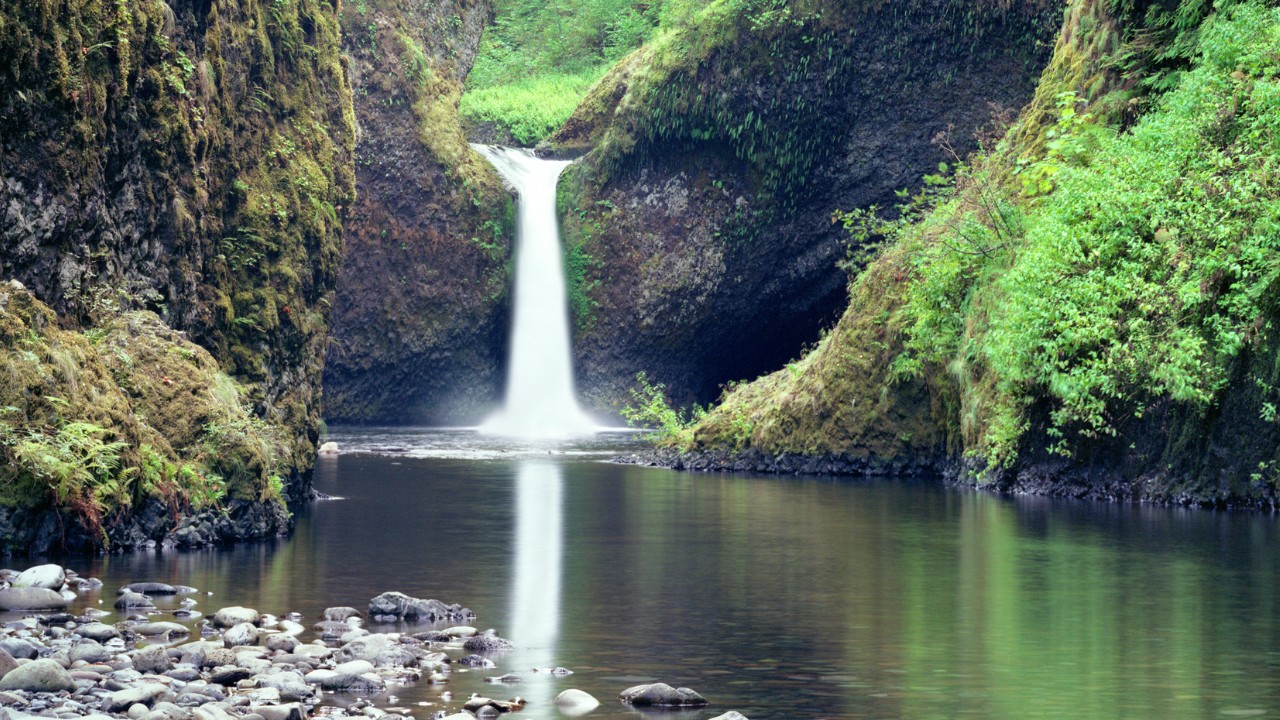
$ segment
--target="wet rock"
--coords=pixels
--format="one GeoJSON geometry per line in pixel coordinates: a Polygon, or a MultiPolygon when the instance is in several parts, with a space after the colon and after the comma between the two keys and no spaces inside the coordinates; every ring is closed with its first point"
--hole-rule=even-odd
{"type": "Polygon", "coordinates": [[[495,667],[495,663],[488,658],[474,654],[463,656],[457,663],[460,665],[471,668],[490,668],[495,667]]]}
{"type": "Polygon", "coordinates": [[[0,690],[24,690],[34,692],[76,691],[76,685],[66,669],[53,660],[41,659],[16,667],[0,679],[0,690]]]}
{"type": "Polygon", "coordinates": [[[569,689],[562,692],[553,700],[553,704],[563,713],[571,715],[585,714],[592,711],[600,705],[599,701],[590,694],[578,689],[569,689]]]}
{"type": "Polygon", "coordinates": [[[642,707],[695,707],[710,704],[707,700],[693,690],[686,688],[676,688],[664,683],[652,683],[634,686],[623,691],[619,696],[619,700],[626,704],[642,707]]]}
{"type": "Polygon", "coordinates": [[[72,633],[99,642],[104,642],[111,639],[121,637],[120,631],[114,627],[101,623],[95,622],[80,626],[72,630],[72,633]]]}
{"type": "Polygon", "coordinates": [[[150,598],[145,595],[139,593],[128,591],[124,591],[119,597],[114,604],[115,608],[123,610],[148,609],[153,610],[156,608],[150,598]]]}
{"type": "Polygon", "coordinates": [[[257,678],[257,683],[260,688],[272,688],[278,692],[282,700],[289,701],[309,701],[315,693],[306,683],[302,675],[292,671],[286,671],[268,675],[263,675],[257,678]]]}
{"type": "Polygon", "coordinates": [[[264,647],[272,652],[291,653],[300,643],[296,638],[290,635],[280,634],[267,635],[263,642],[264,647]]]}
{"type": "Polygon", "coordinates": [[[369,617],[376,621],[412,620],[423,621],[448,621],[467,620],[475,617],[473,612],[457,604],[449,605],[435,599],[416,599],[399,592],[386,592],[372,599],[369,605],[369,617]]]}
{"type": "Polygon", "coordinates": [[[149,706],[168,693],[168,689],[165,685],[158,683],[142,683],[135,687],[110,693],[103,698],[101,707],[105,712],[116,713],[128,710],[134,705],[139,704],[149,706]]]}
{"type": "Polygon", "coordinates": [[[251,705],[250,708],[252,712],[257,714],[265,720],[305,720],[306,715],[301,705],[295,702],[286,704],[274,705],[251,705]]]}
{"type": "Polygon", "coordinates": [[[133,665],[136,670],[145,674],[164,674],[173,668],[173,661],[164,647],[156,645],[140,650],[133,658],[133,665]]]}
{"type": "Polygon", "coordinates": [[[513,684],[523,682],[523,679],[517,675],[513,674],[507,674],[500,676],[493,676],[484,678],[484,681],[488,683],[513,684]]]}
{"type": "Polygon", "coordinates": [[[2,678],[18,666],[16,660],[6,651],[2,648],[0,648],[0,678],[2,678]]]}
{"type": "Polygon", "coordinates": [[[372,663],[379,654],[396,645],[396,641],[386,634],[370,634],[344,644],[334,655],[339,662],[345,662],[353,660],[366,660],[372,663]]]}
{"type": "Polygon", "coordinates": [[[261,615],[255,610],[238,606],[221,608],[211,619],[213,626],[219,628],[230,628],[243,623],[249,623],[255,625],[260,621],[261,615]]]}
{"type": "Polygon", "coordinates": [[[169,584],[154,582],[137,582],[125,586],[118,590],[117,594],[122,594],[126,592],[131,592],[148,595],[174,595],[178,594],[178,588],[169,584]]]}
{"type": "Polygon", "coordinates": [[[27,611],[61,610],[67,607],[68,603],[59,592],[51,589],[39,587],[11,587],[0,589],[0,610],[27,611]]]}
{"type": "Polygon", "coordinates": [[[325,639],[336,639],[349,632],[352,628],[344,622],[330,621],[323,621],[315,624],[313,627],[317,632],[320,638],[325,639]]]}
{"type": "Polygon", "coordinates": [[[21,638],[12,637],[0,641],[0,649],[3,649],[15,659],[35,659],[39,654],[39,649],[28,641],[21,638]]]}
{"type": "Polygon", "coordinates": [[[223,640],[228,647],[233,647],[254,645],[257,643],[259,634],[257,628],[252,624],[248,622],[242,622],[230,628],[223,633],[223,640]]]}
{"type": "Polygon", "coordinates": [[[426,631],[428,632],[416,633],[410,636],[417,640],[430,643],[445,643],[451,640],[450,636],[440,631],[426,631]]]}
{"type": "Polygon", "coordinates": [[[191,714],[189,711],[173,703],[161,701],[156,703],[150,712],[142,716],[139,720],[190,720],[191,714]]]}
{"type": "Polygon", "coordinates": [[[210,674],[209,682],[224,686],[231,686],[236,685],[239,681],[248,679],[252,676],[252,672],[245,668],[229,665],[215,667],[210,674]]]}
{"type": "Polygon", "coordinates": [[[467,639],[463,646],[464,650],[470,653],[480,653],[484,654],[498,652],[510,649],[514,646],[508,641],[498,636],[491,631],[486,631],[486,633],[476,635],[467,639]]]}
{"type": "Polygon", "coordinates": [[[92,664],[104,662],[112,658],[115,654],[112,650],[93,640],[84,638],[68,651],[68,657],[72,662],[81,661],[92,664]]]}
{"type": "Polygon", "coordinates": [[[164,621],[140,623],[130,627],[131,631],[139,635],[146,637],[153,637],[157,636],[174,637],[190,635],[191,630],[187,627],[179,623],[164,621]]]}
{"type": "Polygon", "coordinates": [[[325,610],[323,616],[324,620],[342,622],[352,617],[360,617],[361,613],[356,609],[352,607],[343,606],[341,607],[332,607],[325,610]]]}
{"type": "Polygon", "coordinates": [[[749,720],[743,715],[736,711],[730,711],[711,719],[712,720],[749,720]]]}
{"type": "Polygon", "coordinates": [[[180,663],[170,670],[164,673],[165,676],[187,683],[192,682],[201,678],[201,673],[198,668],[190,664],[180,663]]]}
{"type": "Polygon", "coordinates": [[[53,564],[46,564],[29,568],[18,575],[12,582],[12,587],[23,588],[41,588],[53,590],[60,590],[66,581],[65,571],[61,566],[53,564]]]}

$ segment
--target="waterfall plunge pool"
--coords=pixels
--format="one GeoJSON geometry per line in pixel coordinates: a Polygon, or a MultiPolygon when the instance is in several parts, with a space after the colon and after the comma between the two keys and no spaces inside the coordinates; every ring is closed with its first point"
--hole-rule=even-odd
{"type": "Polygon", "coordinates": [[[334,429],[344,454],[321,459],[314,479],[317,490],[343,498],[302,509],[292,538],[219,550],[157,552],[70,560],[69,565],[106,581],[105,599],[126,581],[149,580],[196,585],[202,611],[238,604],[273,613],[301,612],[308,627],[328,605],[361,606],[386,589],[470,606],[478,628],[494,628],[517,645],[491,670],[455,671],[445,687],[421,683],[393,689],[400,705],[424,720],[475,692],[502,698],[522,694],[531,704],[515,718],[559,719],[547,700],[570,686],[586,690],[603,702],[588,718],[637,718],[615,699],[620,690],[649,678],[696,689],[714,703],[707,709],[671,717],[704,720],[735,708],[753,720],[805,718],[1181,718],[1273,716],[1280,712],[1280,559],[1276,522],[1270,516],[994,496],[925,482],[691,474],[600,462],[637,442],[633,435],[601,435],[548,448],[504,443],[466,431],[334,429]],[[494,686],[482,678],[511,672],[524,677],[519,685],[494,686]],[[558,664],[576,672],[558,679],[529,670],[558,664]],[[439,694],[447,688],[460,700],[444,705],[439,694]]]}

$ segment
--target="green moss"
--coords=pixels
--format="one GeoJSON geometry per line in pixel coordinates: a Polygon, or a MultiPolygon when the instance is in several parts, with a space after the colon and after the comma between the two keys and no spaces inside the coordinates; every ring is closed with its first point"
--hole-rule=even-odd
{"type": "Polygon", "coordinates": [[[11,508],[49,508],[82,525],[105,543],[104,522],[126,513],[144,499],[157,498],[177,512],[217,506],[225,495],[262,501],[281,501],[273,483],[287,467],[289,447],[281,428],[258,419],[247,408],[245,389],[219,369],[219,364],[207,351],[183,338],[151,312],[104,313],[101,325],[82,332],[60,329],[51,310],[24,290],[11,285],[0,288],[0,454],[6,461],[0,469],[0,505],[11,508]]]}
{"type": "Polygon", "coordinates": [[[854,280],[850,309],[819,347],[791,367],[733,391],[692,433],[696,447],[755,447],[771,452],[867,454],[880,457],[969,457],[991,472],[1052,454],[1079,460],[1103,447],[1134,455],[1151,472],[1157,462],[1193,481],[1202,475],[1242,493],[1261,492],[1256,485],[1274,459],[1274,447],[1223,438],[1246,453],[1228,469],[1206,467],[1198,456],[1221,421],[1256,428],[1261,437],[1273,437],[1276,406],[1266,360],[1273,358],[1277,308],[1280,190],[1276,168],[1280,87],[1280,11],[1262,2],[1222,4],[1211,18],[1203,3],[1153,4],[1142,13],[1105,2],[1074,4],[1039,94],[998,147],[959,166],[953,190],[922,216],[894,227],[887,248],[854,280]],[[1111,112],[1106,87],[1090,91],[1092,69],[1125,67],[1135,75],[1114,75],[1112,88],[1128,84],[1146,112],[1137,118],[1111,112]],[[1168,441],[1153,451],[1146,437],[1125,436],[1157,410],[1169,429],[1168,441]],[[1146,47],[1140,62],[1130,47],[1161,31],[1171,47],[1146,47]],[[1028,192],[1022,177],[1048,168],[1053,182],[1028,192]],[[754,428],[745,443],[731,424],[746,417],[754,428]],[[1167,92],[1146,77],[1177,78],[1167,92]]]}

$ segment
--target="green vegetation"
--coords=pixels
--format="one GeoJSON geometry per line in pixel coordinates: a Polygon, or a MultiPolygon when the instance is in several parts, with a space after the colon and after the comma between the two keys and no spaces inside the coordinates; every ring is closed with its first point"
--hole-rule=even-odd
{"type": "Polygon", "coordinates": [[[672,444],[686,444],[692,427],[706,417],[706,409],[696,406],[687,412],[672,406],[667,398],[664,385],[651,383],[645,373],[641,372],[636,375],[636,386],[630,389],[631,402],[621,409],[622,417],[633,427],[649,428],[654,431],[650,437],[654,442],[672,444]]]}
{"type": "MultiPolygon", "coordinates": [[[[1073,458],[1100,443],[1132,444],[1123,431],[1160,404],[1201,419],[1219,412],[1227,393],[1244,384],[1253,405],[1241,423],[1275,416],[1269,376],[1242,373],[1241,361],[1273,357],[1280,292],[1280,9],[1262,1],[1208,4],[1189,1],[1153,5],[1133,19],[1126,3],[1076,3],[1038,97],[999,144],[953,169],[947,189],[908,210],[902,221],[880,222],[857,213],[841,216],[862,239],[883,232],[885,244],[852,285],[853,302],[838,326],[795,372],[777,373],[736,391],[694,431],[690,446],[732,445],[731,419],[744,414],[758,420],[752,443],[769,451],[855,452],[884,457],[906,452],[967,454],[988,480],[1040,451],[1073,458]],[[1115,41],[1092,46],[1086,28],[1070,26],[1089,7],[1113,19],[1090,26],[1115,41]],[[1081,56],[1082,46],[1106,51],[1102,57],[1081,56]],[[1087,67],[1111,68],[1100,83],[1087,67]],[[810,420],[813,413],[834,415],[836,422],[810,420]]],[[[1265,469],[1275,462],[1273,445],[1256,458],[1265,469]]]]}
{"type": "Polygon", "coordinates": [[[485,31],[477,61],[468,78],[461,106],[462,116],[470,123],[491,123],[522,145],[532,146],[554,133],[569,117],[590,88],[605,74],[610,66],[652,37],[658,28],[676,25],[708,0],[657,0],[649,3],[630,0],[553,0],[544,3],[527,0],[496,0],[494,22],[485,31]]]}
{"type": "MultiPolygon", "coordinates": [[[[281,473],[287,473],[290,448],[282,429],[251,414],[247,389],[221,371],[213,356],[166,326],[155,314],[144,311],[110,313],[102,304],[98,324],[83,331],[60,329],[52,311],[24,290],[8,284],[0,289],[0,459],[0,508],[39,511],[48,509],[82,526],[98,544],[108,544],[107,526],[141,503],[155,499],[175,513],[221,508],[228,497],[283,504],[281,473]]],[[[19,542],[18,537],[4,537],[0,543],[19,542]]]]}

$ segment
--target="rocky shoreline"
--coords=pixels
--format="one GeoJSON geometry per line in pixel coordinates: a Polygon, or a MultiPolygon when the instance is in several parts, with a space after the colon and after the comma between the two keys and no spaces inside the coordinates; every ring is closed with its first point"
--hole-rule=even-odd
{"type": "MultiPolygon", "coordinates": [[[[108,599],[102,583],[56,565],[40,565],[21,572],[0,569],[0,608],[10,620],[0,626],[0,716],[3,720],[92,718],[99,720],[303,720],[310,718],[416,718],[420,720],[473,720],[525,709],[524,698],[456,697],[446,687],[455,668],[497,670],[497,661],[513,645],[492,630],[480,631],[468,624],[477,616],[463,606],[386,591],[371,599],[365,611],[352,607],[330,607],[309,627],[297,612],[276,616],[241,606],[224,606],[206,617],[197,608],[198,588],[154,582],[133,583],[115,590],[114,609],[124,619],[108,625],[110,613],[91,604],[75,614],[68,609],[108,599]],[[440,686],[438,709],[415,716],[413,709],[396,705],[395,688],[417,683],[440,686]],[[162,619],[154,601],[157,596],[181,596],[171,619],[162,619]],[[375,626],[390,624],[399,631],[415,622],[434,629],[383,632],[375,626]]],[[[626,707],[660,711],[703,707],[709,702],[693,690],[651,682],[622,690],[617,699],[626,707]]],[[[577,717],[593,712],[601,703],[583,690],[570,687],[552,701],[560,716],[577,717]]],[[[484,678],[498,688],[521,679],[509,673],[484,678]]],[[[574,674],[569,669],[535,669],[561,678],[574,674]]],[[[732,710],[712,720],[746,720],[732,710]]]]}
{"type": "MultiPolygon", "coordinates": [[[[104,547],[113,553],[161,547],[191,549],[288,535],[293,526],[293,519],[281,505],[232,499],[223,509],[188,513],[178,512],[153,497],[138,510],[107,518],[104,527],[107,543],[104,547]]],[[[62,517],[53,509],[30,510],[22,508],[2,507],[0,511],[0,546],[24,549],[27,555],[43,555],[60,551],[100,551],[104,549],[102,538],[93,535],[79,523],[62,517]]]]}
{"type": "Polygon", "coordinates": [[[723,450],[707,451],[682,451],[665,447],[612,457],[614,463],[710,473],[740,472],[782,475],[812,475],[858,477],[925,477],[950,486],[968,488],[1001,495],[1049,497],[1164,506],[1280,512],[1280,498],[1275,487],[1260,480],[1248,495],[1226,487],[1183,482],[1172,473],[1155,471],[1130,477],[1104,467],[1079,467],[1064,461],[1056,462],[1044,461],[1003,473],[992,482],[980,482],[966,463],[940,458],[908,458],[886,461],[843,454],[799,455],[785,453],[776,455],[753,449],[739,452],[723,450]]]}

